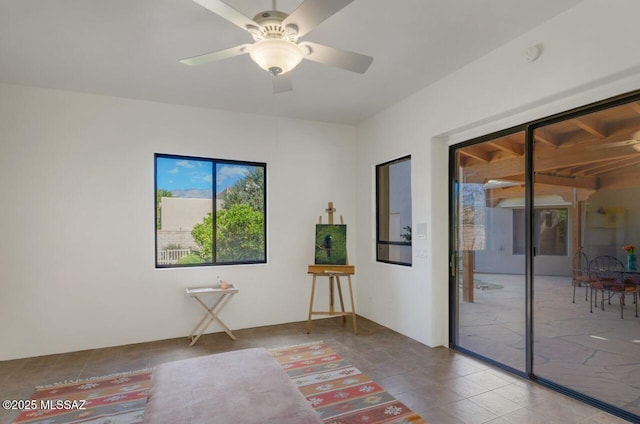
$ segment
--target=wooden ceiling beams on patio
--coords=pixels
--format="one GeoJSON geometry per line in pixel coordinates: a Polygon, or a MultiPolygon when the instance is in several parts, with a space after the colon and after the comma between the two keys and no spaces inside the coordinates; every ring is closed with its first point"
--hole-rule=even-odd
{"type": "MultiPolygon", "coordinates": [[[[623,105],[560,122],[534,130],[534,159],[536,195],[558,194],[568,201],[585,200],[599,189],[635,187],[640,177],[640,102],[633,102],[623,105]]],[[[463,168],[463,182],[485,184],[491,180],[516,184],[487,188],[487,204],[496,204],[502,199],[524,197],[525,135],[522,131],[460,149],[459,165],[463,168]]]]}

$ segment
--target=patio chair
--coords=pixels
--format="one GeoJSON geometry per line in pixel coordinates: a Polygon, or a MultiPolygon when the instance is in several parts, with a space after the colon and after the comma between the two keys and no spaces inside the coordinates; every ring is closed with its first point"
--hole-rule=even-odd
{"type": "Polygon", "coordinates": [[[625,294],[632,294],[633,298],[633,302],[635,305],[635,317],[638,318],[638,295],[640,292],[640,279],[638,278],[636,273],[633,274],[636,276],[627,278],[626,274],[622,283],[623,284],[612,286],[611,291],[620,293],[621,314],[621,318],[623,318],[623,309],[626,303],[625,300],[625,294]]]}
{"type": "Polygon", "coordinates": [[[609,302],[610,304],[611,290],[612,286],[623,283],[623,274],[625,270],[624,264],[620,260],[612,256],[605,255],[598,256],[589,263],[590,289],[591,296],[590,307],[590,312],[593,312],[593,304],[597,305],[598,291],[602,293],[601,300],[601,309],[604,310],[604,304],[605,290],[609,295],[609,302]],[[595,291],[595,300],[594,298],[595,291]]]}
{"type": "Polygon", "coordinates": [[[576,287],[585,287],[585,301],[588,301],[588,296],[590,283],[589,268],[589,261],[588,257],[580,247],[573,258],[573,271],[572,275],[573,295],[573,303],[575,303],[575,299],[576,287]]]}

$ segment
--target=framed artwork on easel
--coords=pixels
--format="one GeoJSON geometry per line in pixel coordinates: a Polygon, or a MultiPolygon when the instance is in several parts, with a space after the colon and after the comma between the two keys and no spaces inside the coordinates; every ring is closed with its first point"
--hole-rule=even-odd
{"type": "Polygon", "coordinates": [[[347,265],[346,233],[346,225],[340,224],[316,224],[315,251],[315,264],[332,265],[347,265]]]}
{"type": "Polygon", "coordinates": [[[315,248],[315,265],[309,265],[307,273],[313,275],[308,319],[307,320],[307,335],[311,330],[311,322],[313,315],[332,316],[340,316],[345,325],[347,316],[352,316],[354,334],[358,334],[355,307],[352,288],[351,275],[355,275],[355,267],[348,264],[346,229],[342,216],[340,216],[340,225],[334,225],[333,215],[336,210],[333,206],[333,202],[329,202],[326,211],[328,215],[328,224],[322,225],[322,216],[319,217],[316,227],[315,248]],[[322,277],[328,277],[329,287],[329,311],[320,311],[314,310],[314,297],[317,279],[322,277]],[[340,278],[347,277],[351,307],[351,313],[345,310],[340,278]],[[335,298],[334,287],[337,288],[341,312],[336,310],[334,302],[335,298]]]}

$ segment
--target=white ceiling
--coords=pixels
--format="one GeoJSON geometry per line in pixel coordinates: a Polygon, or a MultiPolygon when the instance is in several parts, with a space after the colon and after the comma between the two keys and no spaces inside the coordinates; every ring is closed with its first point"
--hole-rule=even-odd
{"type": "MultiPolygon", "coordinates": [[[[304,60],[291,74],[294,91],[273,95],[270,75],[256,66],[247,55],[195,67],[179,64],[178,59],[251,42],[250,34],[189,0],[0,0],[0,78],[2,82],[252,113],[270,114],[321,121],[355,124],[463,66],[580,2],[576,0],[356,0],[301,39],[373,56],[374,60],[367,73],[362,75],[304,60]]],[[[259,12],[271,9],[271,0],[226,0],[229,4],[251,18],[259,12]]],[[[290,14],[302,0],[278,0],[278,9],[290,14]]]]}

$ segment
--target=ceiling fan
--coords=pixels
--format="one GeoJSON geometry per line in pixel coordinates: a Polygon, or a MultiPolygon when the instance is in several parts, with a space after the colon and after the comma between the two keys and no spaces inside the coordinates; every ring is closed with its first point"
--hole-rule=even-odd
{"type": "Polygon", "coordinates": [[[254,44],[245,44],[180,60],[181,64],[198,65],[249,53],[252,60],[274,77],[274,92],[291,91],[291,84],[285,75],[305,59],[359,73],[365,73],[373,60],[372,57],[306,41],[297,42],[299,38],[307,34],[322,22],[350,4],[353,0],[306,0],[289,15],[276,9],[276,0],[272,4],[272,10],[260,12],[252,20],[221,0],[192,0],[200,5],[224,18],[248,32],[254,39],[254,44]]]}

